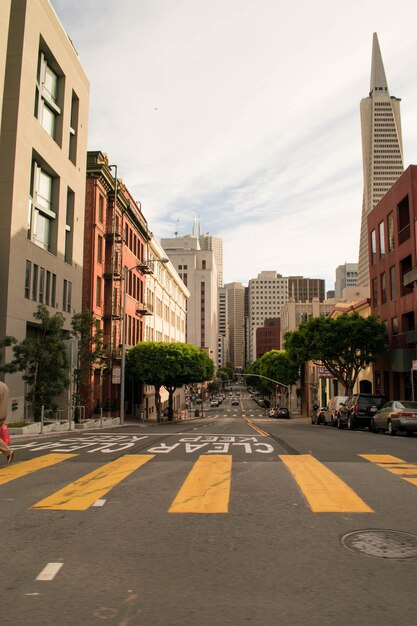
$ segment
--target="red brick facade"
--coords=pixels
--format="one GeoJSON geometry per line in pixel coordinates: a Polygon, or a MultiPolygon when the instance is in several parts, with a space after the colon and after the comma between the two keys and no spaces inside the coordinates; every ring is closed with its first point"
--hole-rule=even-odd
{"type": "MultiPolygon", "coordinates": [[[[147,258],[147,244],[150,237],[146,220],[137,204],[116,173],[108,163],[107,157],[102,152],[89,152],[87,159],[87,174],[84,241],[83,292],[82,306],[84,310],[91,310],[104,333],[104,341],[109,347],[109,369],[102,379],[97,373],[90,372],[89,383],[84,391],[83,403],[88,413],[97,405],[113,411],[119,408],[120,396],[120,386],[115,377],[121,359],[122,323],[124,296],[123,286],[124,270],[145,262],[147,258]]],[[[145,277],[142,270],[136,269],[127,274],[126,291],[126,345],[134,345],[143,339],[144,325],[143,314],[144,310],[145,277]]]]}
{"type": "Polygon", "coordinates": [[[256,329],[256,357],[257,359],[270,350],[280,350],[280,318],[265,319],[264,326],[256,329]]]}
{"type": "Polygon", "coordinates": [[[416,266],[417,183],[417,166],[412,165],[407,169],[390,190],[371,212],[368,217],[369,257],[371,309],[387,326],[390,352],[374,366],[374,392],[383,392],[391,399],[411,399],[411,362],[417,358],[417,298],[412,284],[405,284],[404,276],[416,266]]]}

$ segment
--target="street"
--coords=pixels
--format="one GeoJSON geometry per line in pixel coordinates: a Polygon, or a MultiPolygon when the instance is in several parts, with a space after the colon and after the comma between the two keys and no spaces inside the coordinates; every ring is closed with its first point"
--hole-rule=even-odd
{"type": "Polygon", "coordinates": [[[376,435],[366,431],[340,431],[335,428],[311,425],[306,418],[286,420],[270,419],[243,390],[238,406],[232,406],[230,396],[217,408],[210,408],[204,418],[172,424],[130,424],[114,430],[17,439],[13,441],[16,462],[0,468],[0,517],[2,533],[1,622],[4,626],[92,625],[131,626],[238,626],[249,624],[264,626],[341,625],[415,626],[415,580],[417,549],[417,437],[376,435]]]}

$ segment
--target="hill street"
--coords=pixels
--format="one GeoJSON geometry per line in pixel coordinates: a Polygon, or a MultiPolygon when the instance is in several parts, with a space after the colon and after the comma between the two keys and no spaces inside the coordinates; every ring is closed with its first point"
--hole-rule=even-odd
{"type": "Polygon", "coordinates": [[[14,439],[15,463],[0,468],[0,518],[3,538],[2,599],[2,624],[68,625],[77,624],[213,626],[252,624],[273,625],[326,624],[415,625],[414,584],[417,549],[417,437],[376,435],[366,431],[347,432],[324,426],[313,426],[305,417],[286,420],[270,419],[245,393],[235,407],[229,398],[201,419],[171,424],[130,424],[112,431],[14,439]]]}

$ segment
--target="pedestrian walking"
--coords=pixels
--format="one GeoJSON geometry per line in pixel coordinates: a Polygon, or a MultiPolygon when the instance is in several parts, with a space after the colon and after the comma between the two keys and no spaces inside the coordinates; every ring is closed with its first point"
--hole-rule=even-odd
{"type": "Polygon", "coordinates": [[[8,428],[5,423],[7,415],[9,392],[8,388],[6,384],[0,381],[0,452],[6,456],[8,465],[12,462],[14,454],[13,450],[9,447],[10,441],[10,437],[8,428]]]}

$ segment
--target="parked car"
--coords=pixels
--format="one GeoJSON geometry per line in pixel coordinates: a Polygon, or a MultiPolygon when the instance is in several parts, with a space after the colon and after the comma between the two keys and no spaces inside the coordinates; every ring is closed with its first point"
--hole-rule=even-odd
{"type": "Polygon", "coordinates": [[[375,433],[381,430],[386,431],[391,435],[395,435],[399,431],[405,431],[406,435],[411,435],[417,431],[417,401],[390,401],[383,405],[382,408],[371,417],[370,426],[370,430],[375,433]]]}
{"type": "Polygon", "coordinates": [[[329,402],[326,409],[324,416],[324,424],[326,425],[330,424],[332,426],[337,427],[337,420],[339,413],[342,402],[343,404],[347,399],[347,395],[341,395],[339,396],[334,396],[329,402]]]}
{"type": "Polygon", "coordinates": [[[371,419],[374,415],[387,401],[386,396],[379,394],[367,394],[359,393],[350,395],[340,408],[337,423],[338,428],[342,428],[346,425],[349,430],[353,430],[359,428],[370,427],[371,419]]]}
{"type": "Polygon", "coordinates": [[[233,398],[231,404],[232,405],[239,405],[239,400],[237,398],[233,398]]]}
{"type": "Polygon", "coordinates": [[[212,398],[210,402],[210,406],[213,407],[217,407],[219,406],[219,402],[217,398],[212,398]]]}
{"type": "Polygon", "coordinates": [[[312,414],[311,419],[311,423],[316,425],[320,424],[324,424],[324,417],[326,409],[326,408],[327,407],[323,406],[318,408],[316,412],[312,414]]]}
{"type": "Polygon", "coordinates": [[[290,413],[288,407],[280,406],[270,410],[269,415],[271,417],[277,418],[290,419],[290,413]]]}

